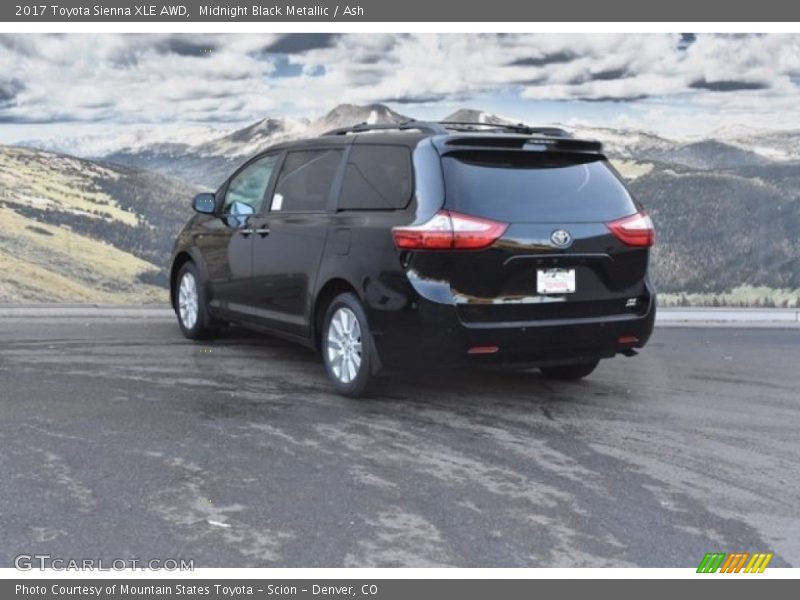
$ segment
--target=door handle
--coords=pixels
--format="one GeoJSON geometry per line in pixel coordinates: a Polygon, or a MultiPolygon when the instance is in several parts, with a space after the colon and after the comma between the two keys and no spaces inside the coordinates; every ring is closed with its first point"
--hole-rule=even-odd
{"type": "Polygon", "coordinates": [[[243,229],[239,230],[239,234],[240,234],[244,237],[246,237],[256,232],[257,231],[252,228],[246,228],[248,229],[243,229]]]}
{"type": "Polygon", "coordinates": [[[268,226],[263,226],[263,227],[250,231],[253,233],[259,234],[262,238],[265,237],[270,234],[270,230],[268,226]]]}

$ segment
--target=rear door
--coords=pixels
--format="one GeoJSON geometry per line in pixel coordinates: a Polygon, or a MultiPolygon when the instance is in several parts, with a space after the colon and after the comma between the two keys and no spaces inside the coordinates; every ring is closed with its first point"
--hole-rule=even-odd
{"type": "Polygon", "coordinates": [[[350,149],[326,247],[321,274],[323,282],[335,277],[341,277],[360,287],[367,295],[374,294],[382,295],[385,291],[381,285],[374,285],[383,265],[394,264],[394,247],[387,244],[387,235],[393,226],[402,223],[407,216],[403,214],[411,201],[414,189],[414,181],[411,152],[408,146],[370,141],[354,143],[350,149]]]}
{"type": "Polygon", "coordinates": [[[461,150],[445,154],[442,159],[446,185],[445,209],[508,224],[503,236],[492,247],[482,252],[450,252],[448,268],[450,282],[464,321],[519,321],[600,316],[630,312],[642,306],[628,301],[646,294],[644,282],[648,260],[648,248],[626,246],[612,233],[607,224],[638,212],[635,202],[616,173],[600,154],[542,151],[505,150],[461,150]]]}
{"type": "Polygon", "coordinates": [[[254,220],[253,265],[252,290],[255,316],[267,325],[293,334],[306,335],[308,331],[313,287],[315,281],[331,218],[331,206],[334,190],[338,190],[342,174],[344,149],[340,147],[314,149],[300,149],[287,152],[270,198],[262,214],[254,220]]]}

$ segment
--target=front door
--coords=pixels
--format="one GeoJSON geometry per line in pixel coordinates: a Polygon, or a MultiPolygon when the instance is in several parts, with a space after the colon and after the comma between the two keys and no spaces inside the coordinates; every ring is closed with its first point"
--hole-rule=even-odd
{"type": "Polygon", "coordinates": [[[250,286],[252,270],[252,247],[254,234],[253,216],[261,211],[269,184],[279,155],[273,154],[256,158],[235,173],[223,189],[222,209],[220,218],[209,222],[207,234],[202,245],[209,273],[209,302],[215,308],[235,313],[249,313],[248,307],[252,305],[250,286]]]}

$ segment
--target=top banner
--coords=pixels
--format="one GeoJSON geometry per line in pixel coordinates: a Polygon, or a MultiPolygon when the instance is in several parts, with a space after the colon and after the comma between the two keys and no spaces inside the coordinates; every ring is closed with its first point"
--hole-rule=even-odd
{"type": "Polygon", "coordinates": [[[227,21],[252,22],[619,22],[800,22],[800,4],[783,0],[761,0],[757,3],[733,0],[723,3],[710,0],[674,0],[667,2],[628,0],[536,2],[516,0],[492,0],[488,2],[473,0],[405,0],[401,1],[369,0],[347,3],[334,0],[318,0],[312,3],[240,1],[209,2],[202,0],[183,0],[177,3],[159,2],[155,3],[114,0],[95,1],[69,0],[40,0],[36,2],[12,2],[0,4],[0,14],[5,22],[214,22],[227,21]]]}

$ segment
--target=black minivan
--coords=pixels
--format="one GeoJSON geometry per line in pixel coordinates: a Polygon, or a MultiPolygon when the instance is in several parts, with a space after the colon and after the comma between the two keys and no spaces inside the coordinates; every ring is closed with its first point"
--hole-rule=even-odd
{"type": "Polygon", "coordinates": [[[400,125],[362,125],[332,131],[316,138],[279,144],[247,161],[215,192],[194,197],[195,214],[177,238],[171,265],[171,299],[184,335],[193,339],[209,337],[222,324],[233,323],[289,338],[321,351],[326,369],[337,391],[348,396],[362,396],[375,373],[402,368],[500,363],[539,368],[546,378],[578,379],[592,373],[600,359],[633,354],[650,338],[655,318],[655,294],[648,277],[649,249],[655,241],[652,223],[604,156],[599,142],[575,139],[561,129],[457,123],[411,122],[400,125]]]}

